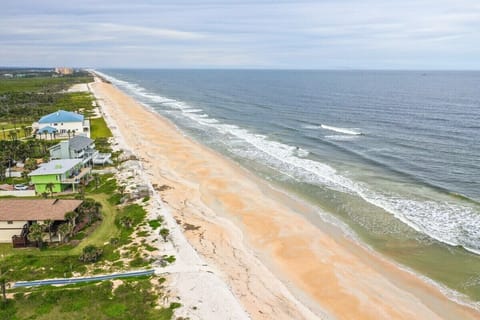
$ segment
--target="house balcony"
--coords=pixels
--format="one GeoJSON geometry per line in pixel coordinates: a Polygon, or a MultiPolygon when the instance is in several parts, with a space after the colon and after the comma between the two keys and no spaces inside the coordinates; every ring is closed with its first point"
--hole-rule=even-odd
{"type": "Polygon", "coordinates": [[[91,168],[87,167],[88,168],[83,168],[75,175],[68,178],[64,179],[61,180],[61,183],[70,184],[77,184],[81,182],[81,180],[91,172],[91,168]]]}

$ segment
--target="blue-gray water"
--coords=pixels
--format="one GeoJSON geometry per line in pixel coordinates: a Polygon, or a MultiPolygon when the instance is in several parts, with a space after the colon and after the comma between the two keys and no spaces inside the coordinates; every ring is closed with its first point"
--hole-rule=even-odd
{"type": "Polygon", "coordinates": [[[369,244],[399,261],[454,288],[467,287],[462,291],[480,301],[480,259],[472,252],[480,253],[480,78],[480,72],[362,71],[314,71],[102,70],[114,84],[171,120],[193,137],[232,158],[261,176],[304,198],[348,225],[369,244]],[[451,268],[439,267],[439,273],[459,272],[458,276],[442,276],[429,272],[434,262],[452,258],[451,268]]]}

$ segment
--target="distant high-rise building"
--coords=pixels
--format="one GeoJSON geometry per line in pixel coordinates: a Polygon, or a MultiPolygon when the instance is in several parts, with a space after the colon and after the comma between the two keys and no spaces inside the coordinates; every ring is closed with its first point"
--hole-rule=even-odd
{"type": "Polygon", "coordinates": [[[72,68],[62,67],[56,67],[55,70],[56,73],[63,75],[68,75],[73,74],[74,70],[72,68]]]}

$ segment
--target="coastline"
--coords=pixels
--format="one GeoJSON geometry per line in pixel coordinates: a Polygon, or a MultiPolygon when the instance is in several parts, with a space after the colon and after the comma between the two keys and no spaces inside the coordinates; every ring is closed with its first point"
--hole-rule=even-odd
{"type": "Polygon", "coordinates": [[[256,319],[312,318],[312,314],[303,304],[308,305],[313,312],[323,318],[335,317],[344,318],[426,318],[465,319],[478,317],[478,313],[449,300],[437,289],[391,263],[381,259],[344,236],[336,234],[337,230],[329,230],[329,226],[321,227],[313,225],[299,213],[303,210],[302,205],[270,189],[268,185],[226,159],[186,137],[167,120],[147,109],[109,84],[96,82],[92,85],[96,96],[104,100],[103,110],[115,123],[131,150],[142,159],[150,181],[154,184],[174,187],[161,193],[162,200],[171,210],[177,221],[181,221],[184,227],[184,233],[190,243],[208,263],[217,269],[250,316],[256,319]],[[288,287],[305,293],[305,297],[295,298],[279,279],[289,283],[288,287]]]}

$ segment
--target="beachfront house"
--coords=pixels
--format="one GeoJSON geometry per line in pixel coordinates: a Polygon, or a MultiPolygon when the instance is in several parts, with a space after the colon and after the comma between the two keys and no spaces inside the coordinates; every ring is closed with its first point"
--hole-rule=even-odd
{"type": "Polygon", "coordinates": [[[33,223],[43,224],[47,220],[51,220],[50,231],[49,235],[47,227],[45,228],[43,236],[44,241],[50,241],[50,234],[52,241],[60,241],[61,237],[57,232],[58,226],[65,222],[65,213],[76,211],[78,207],[82,204],[82,200],[45,199],[5,199],[0,201],[0,243],[7,243],[12,242],[14,247],[25,247],[31,245],[28,238],[29,228],[33,223]]]}
{"type": "Polygon", "coordinates": [[[59,110],[55,112],[44,116],[37,122],[33,123],[32,127],[35,131],[37,138],[44,139],[61,139],[70,138],[71,136],[82,135],[90,138],[90,124],[89,120],[86,120],[83,115],[74,112],[70,112],[62,110],[59,110]]]}
{"type": "Polygon", "coordinates": [[[31,183],[35,185],[35,190],[38,194],[47,193],[53,193],[64,192],[71,188],[72,193],[76,191],[78,187],[78,184],[88,181],[89,176],[91,169],[90,167],[84,167],[82,159],[60,159],[58,160],[51,160],[50,162],[40,165],[40,167],[29,174],[31,178],[31,183]]]}
{"type": "Polygon", "coordinates": [[[57,159],[81,159],[84,165],[97,164],[103,165],[112,163],[111,159],[111,154],[100,153],[95,149],[95,145],[93,140],[87,137],[83,136],[76,136],[68,140],[61,141],[60,143],[49,148],[50,156],[52,160],[57,159]]]}

